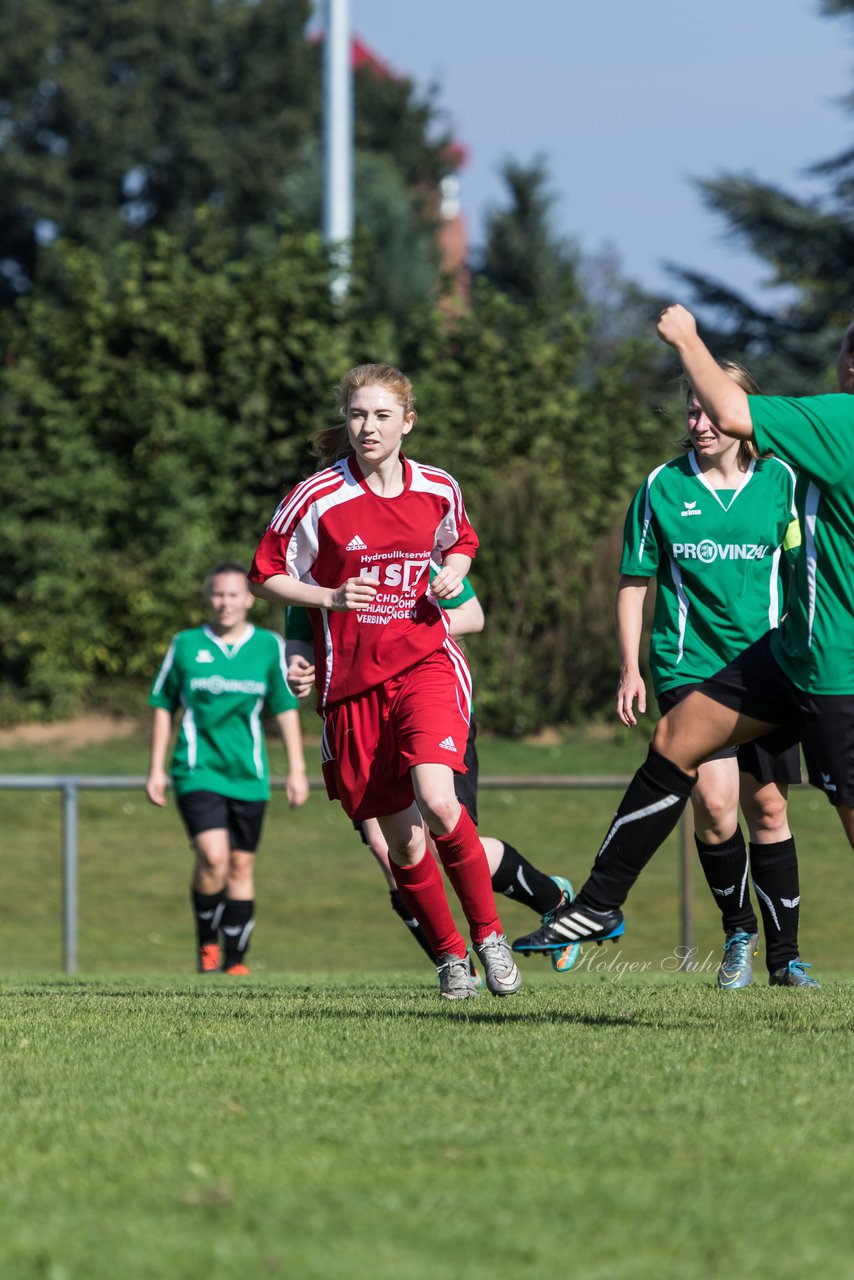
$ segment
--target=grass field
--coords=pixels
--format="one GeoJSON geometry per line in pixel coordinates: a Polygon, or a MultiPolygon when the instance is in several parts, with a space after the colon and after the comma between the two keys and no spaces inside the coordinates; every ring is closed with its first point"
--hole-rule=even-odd
{"type": "MultiPolygon", "coordinates": [[[[850,1067],[854,1005],[848,913],[854,870],[836,819],[821,796],[803,789],[794,796],[793,822],[802,856],[802,950],[825,984],[820,993],[753,988],[723,995],[710,986],[718,945],[714,909],[697,886],[698,972],[679,971],[677,880],[673,847],[660,852],[633,893],[621,946],[592,949],[580,974],[559,980],[537,959],[524,962],[526,985],[516,998],[443,1006],[420,954],[391,913],[378,874],[336,808],[317,796],[297,815],[275,800],[258,865],[259,915],[250,981],[193,976],[186,885],[189,860],[176,813],[157,813],[137,794],[81,796],[81,978],[59,977],[59,802],[56,794],[0,793],[3,968],[0,1073],[5,1157],[0,1168],[0,1276],[5,1280],[176,1280],[263,1277],[420,1280],[564,1275],[703,1278],[769,1270],[780,1277],[850,1276],[854,1112],[850,1067]]],[[[511,839],[546,869],[582,879],[617,794],[506,792],[483,794],[481,829],[511,839]]],[[[575,735],[556,747],[483,742],[484,773],[631,772],[643,751],[637,741],[575,735]]],[[[0,772],[145,772],[142,736],[96,749],[0,752],[0,772]]],[[[533,916],[510,902],[502,912],[510,934],[529,929],[533,916]]]]}
{"type": "Polygon", "coordinates": [[[2,1276],[90,1280],[288,1276],[308,1280],[417,1280],[547,1276],[703,1278],[747,1274],[850,1276],[852,1190],[851,985],[835,983],[809,995],[761,988],[726,999],[696,979],[622,983],[590,979],[570,989],[534,981],[516,999],[441,1007],[430,981],[340,976],[328,983],[314,977],[254,981],[239,987],[193,980],[7,981],[4,1001],[2,1095],[5,1158],[0,1175],[2,1276]]]}

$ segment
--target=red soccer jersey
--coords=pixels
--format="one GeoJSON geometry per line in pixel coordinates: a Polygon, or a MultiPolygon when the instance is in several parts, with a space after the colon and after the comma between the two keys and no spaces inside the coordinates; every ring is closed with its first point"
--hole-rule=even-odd
{"type": "Polygon", "coordinates": [[[373,688],[444,646],[450,632],[445,615],[429,588],[430,561],[440,568],[446,554],[453,550],[473,557],[479,543],[466,515],[459,486],[447,472],[403,458],[404,490],[394,498],[384,498],[371,491],[352,458],[346,458],[297,485],[280,504],[257,549],[248,577],[259,584],[276,574],[287,574],[301,581],[332,588],[357,575],[372,577],[380,588],[372,603],[357,611],[309,610],[314,630],[319,705],[323,707],[373,688]]]}

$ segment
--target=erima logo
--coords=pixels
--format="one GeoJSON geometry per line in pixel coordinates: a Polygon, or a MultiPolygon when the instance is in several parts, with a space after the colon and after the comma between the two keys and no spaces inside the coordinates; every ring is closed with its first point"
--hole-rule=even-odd
{"type": "Polygon", "coordinates": [[[683,506],[684,508],[680,514],[682,517],[691,516],[698,516],[702,514],[702,510],[697,508],[697,502],[695,499],[693,502],[683,501],[683,506]]]}
{"type": "Polygon", "coordinates": [[[826,774],[822,772],[821,775],[823,788],[829,792],[836,792],[837,788],[836,785],[831,782],[831,774],[826,774]]]}
{"type": "Polygon", "coordinates": [[[213,663],[215,660],[213,654],[207,649],[202,649],[197,652],[196,657],[196,662],[201,663],[213,663]]]}
{"type": "Polygon", "coordinates": [[[713,893],[719,896],[725,897],[731,895],[735,889],[735,885],[725,888],[713,888],[713,893]]]}
{"type": "Polygon", "coordinates": [[[357,533],[347,545],[345,549],[347,551],[367,550],[367,545],[357,533]]]}
{"type": "Polygon", "coordinates": [[[800,897],[798,896],[795,898],[790,900],[790,899],[781,898],[781,904],[785,907],[790,908],[794,908],[798,906],[800,901],[800,897]]]}
{"type": "Polygon", "coordinates": [[[439,744],[440,748],[450,751],[456,752],[457,749],[454,741],[452,737],[448,736],[439,744]]]}
{"type": "Polygon", "coordinates": [[[705,538],[698,543],[688,543],[676,542],[672,544],[671,554],[674,559],[696,560],[704,564],[710,564],[717,560],[762,560],[766,555],[769,548],[761,544],[719,544],[705,538]]]}

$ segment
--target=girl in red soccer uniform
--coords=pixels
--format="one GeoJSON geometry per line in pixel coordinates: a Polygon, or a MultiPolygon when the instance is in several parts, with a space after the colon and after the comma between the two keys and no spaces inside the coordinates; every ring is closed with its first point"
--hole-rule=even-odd
{"type": "Polygon", "coordinates": [[[477,995],[466,959],[466,946],[453,921],[438,868],[426,851],[422,814],[432,834],[444,868],[464,910],[490,992],[498,996],[516,992],[522,982],[496,912],[487,861],[474,824],[454,793],[453,774],[463,772],[471,699],[471,677],[438,600],[457,596],[478,545],[455,480],[443,470],[412,462],[401,454],[401,443],[416,421],[412,384],[392,366],[370,364],[351,369],[337,388],[344,426],[320,433],[317,443],[320,460],[333,463],[294,488],[279,506],[260,543],[249,576],[255,593],[271,600],[309,607],[314,630],[319,714],[323,717],[322,758],[327,791],[354,821],[377,816],[389,848],[395,882],[414,915],[422,922],[437,958],[442,997],[456,999],[477,995]],[[429,583],[431,560],[439,571],[429,583]]]}

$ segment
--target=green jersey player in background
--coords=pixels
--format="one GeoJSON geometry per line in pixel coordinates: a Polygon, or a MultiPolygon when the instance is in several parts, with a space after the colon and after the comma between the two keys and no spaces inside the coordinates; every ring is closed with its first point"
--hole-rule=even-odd
{"type": "Polygon", "coordinates": [[[254,599],[248,588],[245,568],[236,563],[219,564],[206,580],[211,622],[175,634],[151,690],[149,702],[154,709],[147,796],[158,807],[166,804],[166,762],[175,712],[182,710],[170,770],[175,797],[195,853],[191,893],[197,936],[197,961],[200,972],[222,971],[235,975],[247,974],[246,955],[254,923],[254,862],[270,788],[262,720],[265,704],[274,717],[288,756],[287,796],[292,809],[306,802],[308,787],[296,699],[287,686],[283,639],[274,632],[254,627],[247,618],[254,599]]]}
{"type": "Polygon", "coordinates": [[[848,328],[839,353],[837,373],[840,394],[797,398],[749,395],[722,370],[698,335],[694,317],[679,304],[665,308],[658,321],[658,335],[675,349],[703,410],[727,437],[754,441],[760,453],[770,451],[797,469],[796,504],[804,538],[781,626],[771,630],[709,679],[702,682],[658,723],[646,761],[634,776],[600,848],[590,874],[575,902],[535,933],[513,944],[521,952],[553,950],[579,940],[600,942],[623,934],[622,906],[639,874],[676,824],[695,785],[699,765],[722,748],[752,741],[782,727],[801,741],[811,783],[823,790],[839,815],[850,844],[854,847],[854,397],[854,325],[848,328]]]}
{"type": "MultiPolygon", "coordinates": [[[[644,602],[651,577],[658,583],[650,644],[650,668],[659,709],[664,715],[693,689],[779,622],[784,610],[784,588],[802,540],[794,503],[796,477],[790,466],[772,457],[760,458],[754,444],[724,436],[708,418],[689,386],[686,394],[687,434],[681,443],[688,453],[656,468],[641,485],[627,513],[616,614],[621,666],[615,710],[625,726],[635,726],[634,701],[640,712],[646,711],[646,688],[638,666],[644,602]]],[[[721,749],[700,765],[692,799],[697,850],[708,883],[721,912],[725,940],[717,987],[736,990],[751,983],[759,928],[747,884],[751,874],[763,919],[767,968],[774,981],[792,985],[795,962],[803,973],[798,947],[799,887],[796,848],[787,820],[787,784],[801,781],[798,744],[771,739],[721,749]],[[738,821],[739,799],[749,831],[750,857],[738,821]]],[[[726,360],[720,366],[747,393],[759,392],[747,370],[726,360]]]]}

